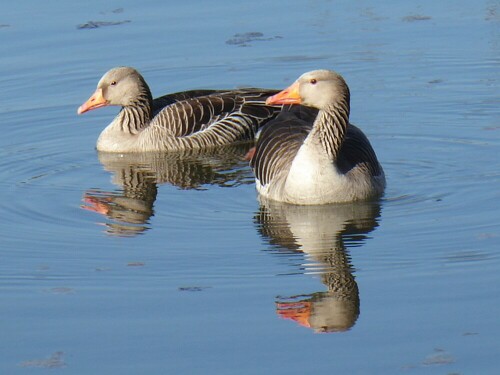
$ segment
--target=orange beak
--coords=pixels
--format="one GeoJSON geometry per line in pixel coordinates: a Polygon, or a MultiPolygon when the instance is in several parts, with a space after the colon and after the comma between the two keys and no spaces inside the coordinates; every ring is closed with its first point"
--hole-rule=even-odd
{"type": "Polygon", "coordinates": [[[103,97],[102,90],[103,89],[98,88],[86,102],[81,105],[78,109],[77,113],[80,114],[84,113],[91,110],[99,108],[105,106],[109,105],[108,104],[107,100],[103,97]]]}
{"type": "Polygon", "coordinates": [[[86,210],[95,212],[103,215],[107,215],[111,210],[111,206],[109,203],[110,199],[102,199],[95,197],[85,195],[84,198],[84,202],[89,205],[82,205],[80,206],[81,208],[86,210]]]}
{"type": "Polygon", "coordinates": [[[295,321],[302,326],[310,328],[311,327],[309,322],[312,312],[312,302],[304,301],[297,302],[292,302],[276,303],[276,312],[281,318],[294,320],[295,321]]]}
{"type": "Polygon", "coordinates": [[[299,92],[299,84],[300,83],[296,82],[290,86],[282,91],[270,97],[266,100],[266,104],[270,105],[275,104],[301,104],[301,98],[299,92]]]}

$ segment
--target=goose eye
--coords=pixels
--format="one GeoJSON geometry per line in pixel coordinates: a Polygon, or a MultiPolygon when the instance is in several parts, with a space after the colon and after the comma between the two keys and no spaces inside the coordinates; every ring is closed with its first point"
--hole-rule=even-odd
{"type": "Polygon", "coordinates": [[[313,86],[314,85],[317,83],[317,80],[313,78],[313,79],[310,80],[310,82],[313,86]]]}
{"type": "Polygon", "coordinates": [[[110,84],[112,86],[114,86],[118,83],[116,81],[112,81],[110,84]]]}

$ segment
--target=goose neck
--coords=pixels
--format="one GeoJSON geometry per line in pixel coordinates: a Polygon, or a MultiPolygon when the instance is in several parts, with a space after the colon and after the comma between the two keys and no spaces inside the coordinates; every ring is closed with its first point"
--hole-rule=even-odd
{"type": "Polygon", "coordinates": [[[332,160],[336,160],[340,149],[344,140],[346,131],[349,123],[349,104],[344,102],[334,105],[332,105],[319,111],[318,115],[314,123],[313,130],[310,135],[320,140],[321,145],[327,154],[332,160]]]}
{"type": "Polygon", "coordinates": [[[139,96],[128,105],[123,107],[119,113],[121,129],[124,132],[135,135],[140,132],[150,124],[152,117],[152,104],[153,100],[149,90],[144,90],[139,96]]]}

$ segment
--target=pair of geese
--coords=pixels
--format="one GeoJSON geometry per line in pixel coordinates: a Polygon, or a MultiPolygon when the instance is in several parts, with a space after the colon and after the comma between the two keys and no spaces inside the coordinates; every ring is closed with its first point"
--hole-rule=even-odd
{"type": "Polygon", "coordinates": [[[371,199],[381,196],[385,187],[384,172],[368,139],[360,129],[349,123],[350,93],[347,84],[339,74],[328,70],[315,70],[302,75],[289,87],[283,91],[262,89],[220,90],[194,90],[167,95],[154,99],[146,82],[138,71],[129,67],[118,67],[110,70],[101,78],[93,95],[78,108],[78,115],[103,106],[114,105],[123,107],[118,115],[100,134],[97,143],[98,151],[125,153],[129,152],[172,151],[208,148],[257,139],[255,146],[249,154],[250,164],[256,178],[256,187],[259,194],[268,199],[294,204],[307,205],[326,204],[371,199]]]}

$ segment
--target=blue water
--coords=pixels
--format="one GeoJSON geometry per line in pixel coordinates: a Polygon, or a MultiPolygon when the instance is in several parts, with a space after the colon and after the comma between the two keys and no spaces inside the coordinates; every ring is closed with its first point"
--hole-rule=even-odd
{"type": "Polygon", "coordinates": [[[3,4],[0,19],[0,122],[3,135],[0,139],[0,300],[0,373],[135,374],[299,374],[310,373],[369,374],[495,374],[498,368],[500,207],[500,117],[499,102],[500,10],[496,1],[425,1],[380,3],[367,1],[293,1],[286,2],[190,2],[170,4],[161,1],[64,3],[27,1],[3,4]],[[75,110],[93,91],[102,73],[117,65],[132,65],[143,73],[155,96],[187,89],[250,86],[284,88],[305,71],[320,68],[335,69],[343,75],[351,88],[351,120],[367,133],[387,174],[389,188],[381,202],[310,208],[287,207],[257,200],[252,175],[243,158],[246,148],[233,148],[223,154],[116,157],[95,152],[97,135],[118,111],[108,107],[78,117],[75,110]],[[93,29],[80,28],[90,21],[101,26],[93,29]]]}

